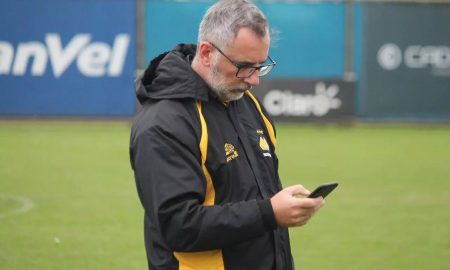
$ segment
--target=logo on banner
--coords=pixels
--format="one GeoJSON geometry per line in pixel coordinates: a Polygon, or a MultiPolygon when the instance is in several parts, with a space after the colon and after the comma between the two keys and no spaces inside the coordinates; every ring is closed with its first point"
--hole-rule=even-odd
{"type": "Polygon", "coordinates": [[[379,50],[377,54],[377,60],[381,67],[387,70],[393,70],[397,68],[401,65],[402,61],[402,53],[399,47],[395,44],[390,43],[388,44],[384,44],[379,50]]]}
{"type": "Polygon", "coordinates": [[[450,76],[450,46],[429,46],[413,45],[406,47],[403,52],[397,44],[389,43],[381,46],[377,54],[377,60],[379,64],[383,69],[391,71],[400,67],[402,63],[408,68],[413,69],[420,69],[431,68],[434,75],[441,75],[450,76]]]}
{"type": "Polygon", "coordinates": [[[92,42],[92,36],[89,34],[77,34],[64,46],[61,41],[60,35],[56,33],[50,33],[45,36],[45,43],[34,41],[20,42],[15,49],[12,44],[6,41],[0,41],[0,75],[26,76],[28,69],[31,76],[43,76],[50,64],[55,78],[60,78],[72,64],[76,63],[79,72],[83,75],[89,77],[117,77],[122,75],[130,40],[129,34],[118,34],[115,38],[112,45],[102,42],[92,42]]]}
{"type": "Polygon", "coordinates": [[[331,110],[340,109],[342,102],[337,96],[339,92],[339,88],[337,84],[332,84],[327,87],[324,82],[318,82],[315,86],[315,94],[304,94],[294,93],[290,90],[277,90],[279,89],[270,90],[264,97],[263,102],[266,109],[272,116],[311,116],[322,117],[328,114],[331,110]]]}

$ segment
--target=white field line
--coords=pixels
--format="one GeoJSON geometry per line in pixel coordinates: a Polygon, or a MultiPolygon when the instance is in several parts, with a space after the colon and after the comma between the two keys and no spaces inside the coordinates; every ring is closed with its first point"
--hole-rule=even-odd
{"type": "Polygon", "coordinates": [[[0,192],[0,202],[10,200],[18,203],[20,205],[18,206],[13,209],[2,212],[0,212],[0,219],[4,218],[8,216],[22,214],[27,212],[33,209],[35,205],[33,201],[27,197],[14,195],[10,194],[1,194],[0,192]]]}

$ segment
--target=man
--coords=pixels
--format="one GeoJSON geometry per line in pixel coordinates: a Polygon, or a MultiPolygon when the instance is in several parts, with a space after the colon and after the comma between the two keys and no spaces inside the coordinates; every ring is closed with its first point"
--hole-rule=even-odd
{"type": "Polygon", "coordinates": [[[264,110],[249,90],[259,84],[259,77],[268,74],[276,64],[269,56],[270,36],[266,19],[258,8],[247,0],[225,0],[217,3],[208,10],[201,22],[197,46],[181,44],[171,51],[160,55],[152,61],[142,77],[137,80],[137,95],[142,107],[132,127],[130,153],[140,199],[145,210],[145,240],[149,267],[154,270],[165,269],[214,270],[218,269],[281,270],[294,269],[287,227],[304,225],[323,204],[323,199],[296,198],[297,195],[307,195],[311,193],[300,185],[282,189],[278,174],[278,161],[275,153],[276,141],[273,125],[264,110]]]}

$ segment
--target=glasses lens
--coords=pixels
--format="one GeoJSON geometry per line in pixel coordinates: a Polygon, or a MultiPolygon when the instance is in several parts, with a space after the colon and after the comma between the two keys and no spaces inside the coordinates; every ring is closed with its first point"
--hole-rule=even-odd
{"type": "Polygon", "coordinates": [[[268,75],[266,74],[271,73],[269,72],[273,69],[274,65],[269,65],[267,66],[261,67],[261,69],[259,70],[259,74],[260,78],[262,76],[268,75]]]}
{"type": "Polygon", "coordinates": [[[253,75],[253,73],[257,70],[259,71],[258,74],[259,77],[264,76],[271,72],[275,65],[275,64],[272,60],[272,63],[259,67],[240,67],[236,75],[239,78],[247,78],[253,75]]]}
{"type": "Polygon", "coordinates": [[[240,68],[237,74],[237,77],[240,78],[247,78],[251,76],[256,70],[256,68],[252,67],[242,67],[244,68],[240,68]]]}

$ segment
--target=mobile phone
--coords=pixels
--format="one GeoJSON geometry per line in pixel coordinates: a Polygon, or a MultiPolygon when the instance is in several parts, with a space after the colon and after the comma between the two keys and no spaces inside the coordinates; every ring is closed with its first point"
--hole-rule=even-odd
{"type": "Polygon", "coordinates": [[[315,198],[320,196],[324,198],[330,193],[338,186],[338,182],[331,182],[329,183],[325,183],[317,187],[308,197],[309,198],[315,198]]]}

